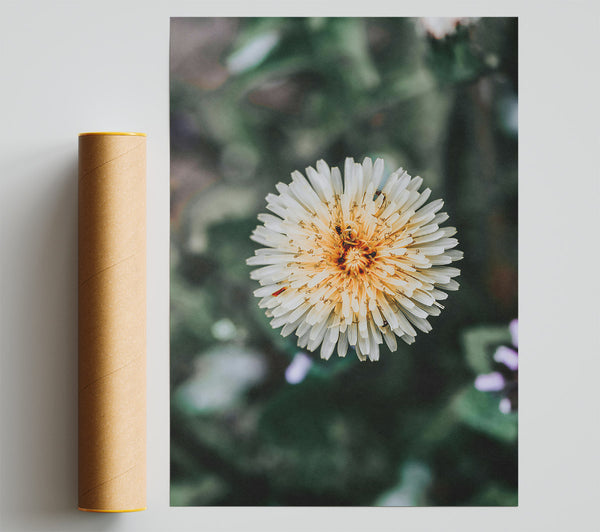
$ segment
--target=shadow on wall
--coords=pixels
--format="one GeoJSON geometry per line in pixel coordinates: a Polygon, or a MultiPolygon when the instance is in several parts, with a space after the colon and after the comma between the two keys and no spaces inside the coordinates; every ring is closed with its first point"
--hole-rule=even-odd
{"type": "Polygon", "coordinates": [[[115,522],[116,515],[99,518],[97,514],[84,514],[76,509],[77,503],[77,140],[51,149],[31,150],[2,164],[3,194],[19,191],[22,196],[15,199],[3,215],[2,300],[12,303],[10,308],[3,307],[2,326],[7,328],[3,338],[0,372],[0,410],[2,420],[0,455],[4,488],[0,497],[1,529],[6,530],[60,530],[65,521],[80,520],[79,530],[105,529],[115,522]],[[23,186],[23,179],[31,183],[32,190],[23,186]]]}

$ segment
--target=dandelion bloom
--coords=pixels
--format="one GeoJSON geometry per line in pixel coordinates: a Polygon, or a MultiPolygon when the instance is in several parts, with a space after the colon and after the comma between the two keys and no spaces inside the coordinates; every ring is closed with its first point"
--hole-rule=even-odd
{"type": "Polygon", "coordinates": [[[447,213],[439,213],[444,201],[439,199],[426,204],[432,190],[418,191],[423,181],[419,176],[413,178],[401,169],[393,172],[382,186],[384,167],[383,160],[366,158],[360,165],[350,158],[345,161],[344,180],[338,167],[330,168],[322,159],[306,170],[307,178],[295,170],[290,184],[277,183],[278,195],[268,194],[266,207],[274,214],[261,214],[257,217],[262,223],[253,232],[251,238],[265,247],[257,250],[247,263],[258,268],[251,272],[251,278],[259,281],[261,287],[254,292],[274,328],[283,327],[281,333],[285,337],[295,331],[299,347],[314,351],[321,345],[321,357],[328,360],[336,347],[339,356],[346,356],[348,346],[353,346],[360,360],[379,360],[379,346],[385,341],[391,352],[397,349],[397,336],[409,344],[414,343],[417,329],[428,333],[431,329],[427,317],[438,315],[443,307],[439,302],[448,296],[443,290],[456,290],[459,285],[454,279],[461,271],[447,265],[462,258],[462,252],[451,249],[458,244],[455,227],[440,227],[448,218],[447,213]]]}

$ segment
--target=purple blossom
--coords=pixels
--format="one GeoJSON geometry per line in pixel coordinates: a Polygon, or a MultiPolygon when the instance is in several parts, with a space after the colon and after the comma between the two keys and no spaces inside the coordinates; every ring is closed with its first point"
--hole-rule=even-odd
{"type": "Polygon", "coordinates": [[[500,346],[496,351],[493,358],[497,362],[504,364],[508,368],[513,371],[518,371],[518,352],[508,347],[504,346],[500,346]]]}
{"type": "Polygon", "coordinates": [[[486,374],[482,374],[477,376],[474,383],[475,388],[479,391],[498,394],[500,396],[499,409],[502,413],[507,414],[518,409],[518,319],[515,319],[510,322],[509,327],[512,343],[514,347],[503,346],[499,346],[494,353],[493,358],[497,365],[497,370],[486,374]]]}
{"type": "Polygon", "coordinates": [[[478,375],[475,381],[475,386],[478,390],[486,392],[495,391],[499,391],[503,389],[505,385],[505,381],[503,376],[498,372],[493,372],[491,373],[478,375]]]}
{"type": "Polygon", "coordinates": [[[298,384],[305,378],[313,363],[311,358],[303,352],[298,352],[294,357],[285,372],[285,377],[288,383],[293,384],[298,384]]]}

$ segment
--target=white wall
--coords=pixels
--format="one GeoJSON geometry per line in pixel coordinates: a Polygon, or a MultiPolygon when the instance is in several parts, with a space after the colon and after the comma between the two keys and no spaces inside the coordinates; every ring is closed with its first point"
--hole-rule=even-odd
{"type": "Polygon", "coordinates": [[[598,169],[598,7],[593,1],[553,2],[533,1],[524,8],[519,1],[451,2],[327,2],[308,0],[282,12],[281,2],[190,2],[178,1],[14,2],[3,0],[0,13],[0,211],[1,215],[0,488],[0,529],[4,531],[55,531],[300,530],[358,530],[535,531],[590,530],[594,528],[600,443],[598,427],[597,388],[599,369],[597,261],[599,238],[591,232],[598,227],[599,174],[598,169]],[[520,509],[399,509],[169,508],[168,352],[169,346],[168,315],[169,162],[168,79],[169,15],[268,15],[283,14],[340,15],[520,15],[521,70],[520,269],[521,302],[520,509]],[[128,130],[148,132],[148,511],[119,515],[82,513],[76,510],[76,293],[77,133],[96,130],[128,130]]]}

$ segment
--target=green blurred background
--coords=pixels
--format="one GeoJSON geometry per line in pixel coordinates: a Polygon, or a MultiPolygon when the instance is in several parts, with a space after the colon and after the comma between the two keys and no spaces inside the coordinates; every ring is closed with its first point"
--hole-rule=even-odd
{"type": "Polygon", "coordinates": [[[497,396],[474,389],[475,375],[497,369],[491,357],[497,345],[510,345],[508,323],[517,316],[517,18],[486,18],[464,21],[397,18],[173,18],[171,24],[171,505],[517,505],[517,413],[500,414],[497,396]],[[387,173],[402,165],[412,175],[422,175],[434,198],[442,197],[466,258],[461,262],[460,291],[451,292],[440,317],[430,319],[434,329],[390,354],[383,345],[380,362],[360,364],[351,350],[345,359],[319,360],[318,353],[299,354],[295,335],[283,339],[258,307],[245,261],[257,246],[248,238],[275,184],[321,159],[341,168],[345,157],[384,157],[387,173]]]}

